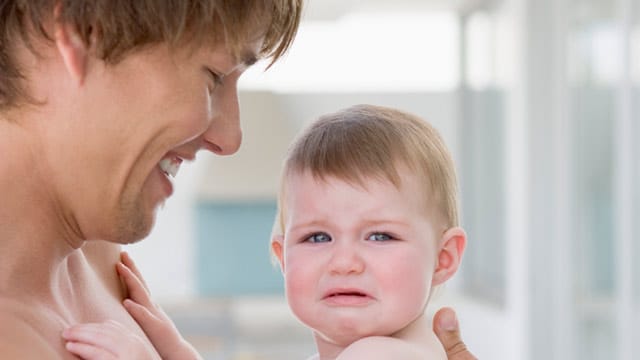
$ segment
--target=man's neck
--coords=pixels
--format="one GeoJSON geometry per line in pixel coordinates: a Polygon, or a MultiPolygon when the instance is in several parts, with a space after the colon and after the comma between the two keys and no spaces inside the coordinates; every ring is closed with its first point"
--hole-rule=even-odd
{"type": "Polygon", "coordinates": [[[5,155],[0,163],[0,189],[2,189],[2,201],[0,205],[0,295],[9,292],[16,293],[23,291],[32,292],[37,290],[46,292],[54,283],[59,283],[66,277],[64,260],[83,244],[77,239],[71,241],[70,233],[66,229],[62,215],[48,190],[50,185],[38,169],[38,161],[23,129],[14,124],[0,123],[0,133],[4,131],[0,138],[0,153],[5,155]]]}

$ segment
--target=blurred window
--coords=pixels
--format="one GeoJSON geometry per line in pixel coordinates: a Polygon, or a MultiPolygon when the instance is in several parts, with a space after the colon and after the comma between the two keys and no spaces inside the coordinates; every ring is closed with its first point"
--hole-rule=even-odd
{"type": "Polygon", "coordinates": [[[307,21],[302,23],[297,38],[288,54],[264,74],[264,67],[257,66],[248,70],[241,80],[241,89],[258,89],[285,92],[296,92],[323,91],[332,92],[449,91],[455,89],[459,80],[458,62],[459,40],[457,16],[451,12],[417,12],[413,13],[380,14],[376,13],[354,13],[334,21],[307,21]]]}

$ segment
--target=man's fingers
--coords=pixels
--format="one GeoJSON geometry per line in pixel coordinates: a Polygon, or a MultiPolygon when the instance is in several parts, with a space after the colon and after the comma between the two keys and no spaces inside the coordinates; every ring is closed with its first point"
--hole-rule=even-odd
{"type": "Polygon", "coordinates": [[[476,360],[478,359],[469,352],[461,337],[457,318],[453,309],[444,307],[436,313],[433,320],[433,329],[445,349],[449,360],[476,360]]]}

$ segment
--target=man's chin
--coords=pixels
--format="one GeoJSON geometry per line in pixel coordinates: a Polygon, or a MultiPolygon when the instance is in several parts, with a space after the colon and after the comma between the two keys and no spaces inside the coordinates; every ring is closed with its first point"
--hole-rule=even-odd
{"type": "Polygon", "coordinates": [[[138,217],[133,221],[135,219],[130,219],[120,226],[118,231],[114,234],[115,236],[111,238],[111,242],[117,243],[123,245],[134,244],[144,239],[149,235],[154,224],[155,216],[153,216],[148,219],[143,219],[138,217]]]}

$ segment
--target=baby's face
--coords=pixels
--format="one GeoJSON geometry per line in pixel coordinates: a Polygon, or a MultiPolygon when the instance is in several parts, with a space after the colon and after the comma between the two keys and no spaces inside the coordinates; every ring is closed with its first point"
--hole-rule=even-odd
{"type": "Polygon", "coordinates": [[[286,215],[284,219],[285,233],[281,252],[275,251],[282,264],[288,302],[295,315],[324,339],[336,344],[345,345],[365,336],[394,334],[422,314],[428,298],[436,262],[440,232],[433,226],[421,187],[415,177],[408,172],[399,172],[404,183],[397,189],[391,182],[368,179],[362,188],[334,178],[319,180],[307,173],[297,174],[288,179],[285,199],[286,215]]]}

